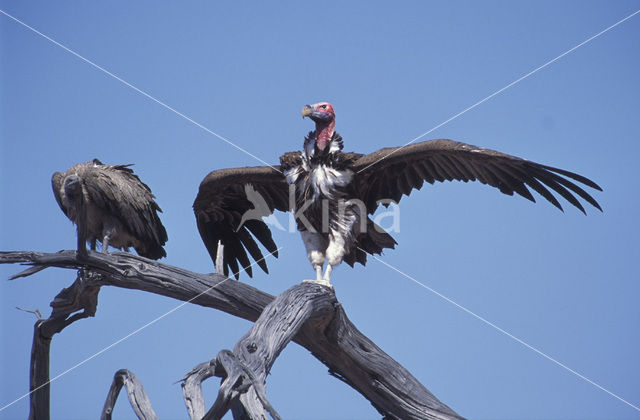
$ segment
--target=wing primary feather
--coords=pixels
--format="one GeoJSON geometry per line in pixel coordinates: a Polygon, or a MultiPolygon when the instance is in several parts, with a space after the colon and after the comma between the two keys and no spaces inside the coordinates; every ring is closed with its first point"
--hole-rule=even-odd
{"type": "Polygon", "coordinates": [[[498,179],[500,183],[498,187],[502,192],[508,195],[513,195],[514,191],[523,196],[526,197],[526,193],[522,194],[519,190],[519,185],[522,185],[522,181],[516,178],[508,172],[503,169],[503,167],[495,163],[490,163],[488,168],[494,176],[498,179]]]}
{"type": "MultiPolygon", "coordinates": [[[[224,243],[224,259],[225,265],[229,267],[230,270],[233,274],[237,281],[239,280],[240,272],[235,254],[235,245],[233,241],[228,241],[230,242],[224,243]]],[[[230,274],[227,272],[224,273],[228,276],[230,274]]]]}
{"type": "Polygon", "coordinates": [[[212,259],[215,260],[217,254],[218,242],[218,237],[211,234],[212,230],[208,225],[210,222],[206,216],[206,214],[201,212],[196,212],[196,220],[198,229],[202,239],[212,259]]]}
{"type": "Polygon", "coordinates": [[[512,180],[511,188],[518,194],[523,197],[535,203],[535,199],[522,180],[528,178],[523,172],[519,171],[515,168],[510,166],[497,166],[497,165],[493,167],[497,171],[499,171],[512,180]]]}
{"type": "Polygon", "coordinates": [[[550,171],[558,173],[575,180],[579,182],[597,190],[602,191],[602,189],[599,185],[587,178],[578,174],[565,170],[549,166],[543,165],[538,165],[541,167],[550,171]]]}
{"type": "Polygon", "coordinates": [[[564,178],[559,175],[552,172],[546,167],[544,168],[549,170],[548,175],[552,177],[557,182],[568,188],[596,208],[601,211],[603,211],[601,207],[597,201],[589,194],[583,189],[579,186],[571,182],[564,178]]]}
{"type": "Polygon", "coordinates": [[[247,220],[244,225],[260,242],[268,251],[276,257],[278,256],[277,250],[277,246],[273,240],[272,235],[269,229],[266,225],[262,220],[247,220]]]}
{"type": "Polygon", "coordinates": [[[250,261],[248,257],[242,242],[240,236],[236,236],[235,240],[232,241],[234,245],[234,254],[236,258],[240,264],[240,269],[245,271],[252,278],[253,273],[250,261]]]}
{"type": "Polygon", "coordinates": [[[564,212],[564,211],[561,205],[555,197],[544,185],[540,184],[537,179],[530,175],[527,175],[526,184],[528,185],[541,195],[548,201],[560,210],[564,212]]]}
{"type": "Polygon", "coordinates": [[[259,267],[267,274],[269,273],[266,262],[257,244],[250,234],[246,229],[242,229],[237,233],[243,245],[249,252],[249,253],[256,262],[259,267]]]}
{"type": "Polygon", "coordinates": [[[541,169],[536,168],[536,177],[547,186],[555,191],[563,197],[582,212],[586,215],[586,212],[584,208],[578,200],[564,187],[557,182],[553,178],[547,170],[541,169]]]}

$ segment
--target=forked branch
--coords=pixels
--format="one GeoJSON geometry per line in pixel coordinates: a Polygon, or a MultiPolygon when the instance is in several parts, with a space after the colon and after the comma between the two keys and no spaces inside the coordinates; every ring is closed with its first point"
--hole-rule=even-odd
{"type": "MultiPolygon", "coordinates": [[[[327,314],[326,322],[306,322],[301,325],[292,340],[308,349],[314,356],[328,367],[330,373],[344,381],[367,398],[382,415],[389,419],[460,419],[458,415],[434,396],[412,375],[365,336],[351,323],[333,295],[325,293],[332,296],[331,310],[333,315],[327,314]]],[[[64,251],[53,254],[30,252],[0,252],[0,263],[27,263],[38,268],[51,266],[67,268],[81,268],[96,275],[94,286],[110,285],[146,291],[221,310],[251,321],[256,321],[267,305],[274,300],[273,296],[246,284],[231,280],[216,274],[199,274],[130,254],[122,253],[105,254],[90,252],[87,258],[77,259],[75,251],[64,251]]],[[[190,414],[194,415],[202,410],[195,396],[190,414]]],[[[274,341],[275,346],[262,349],[277,358],[278,344],[274,341]]],[[[286,336],[280,335],[273,340],[285,340],[286,336]]],[[[28,274],[35,272],[35,268],[27,270],[28,274]]],[[[243,350],[248,352],[252,345],[243,350]]],[[[307,289],[301,286],[300,291],[307,289]]]]}
{"type": "Polygon", "coordinates": [[[130,403],[137,417],[142,420],[157,420],[158,418],[154,411],[141,383],[133,373],[125,369],[121,369],[115,373],[113,381],[108,393],[102,413],[101,420],[111,420],[114,407],[120,392],[123,386],[125,387],[130,403]]]}

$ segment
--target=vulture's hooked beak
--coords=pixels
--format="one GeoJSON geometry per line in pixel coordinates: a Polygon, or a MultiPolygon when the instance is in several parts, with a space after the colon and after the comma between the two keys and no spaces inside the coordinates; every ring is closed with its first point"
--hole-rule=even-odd
{"type": "Polygon", "coordinates": [[[305,105],[302,110],[302,118],[310,116],[313,112],[313,108],[309,105],[305,105]]]}

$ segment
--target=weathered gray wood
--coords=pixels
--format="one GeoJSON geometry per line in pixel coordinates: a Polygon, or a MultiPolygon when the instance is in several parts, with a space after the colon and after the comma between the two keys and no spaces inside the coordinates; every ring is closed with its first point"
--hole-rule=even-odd
{"type": "Polygon", "coordinates": [[[142,385],[138,379],[133,373],[126,369],[121,369],[115,373],[113,381],[111,385],[102,411],[101,420],[111,420],[114,407],[121,389],[124,385],[131,405],[137,417],[142,420],[157,420],[158,418],[152,407],[150,402],[142,385]]]}
{"type": "Polygon", "coordinates": [[[201,383],[205,380],[215,375],[216,364],[216,360],[205,362],[200,364],[195,367],[181,379],[182,385],[183,395],[189,416],[191,420],[200,420],[206,413],[205,403],[202,391],[201,383]]]}
{"type": "MultiPolygon", "coordinates": [[[[38,266],[68,268],[86,268],[103,275],[96,283],[102,286],[108,285],[145,291],[220,310],[251,321],[255,321],[263,309],[274,297],[246,284],[235,281],[218,274],[199,274],[177,267],[165,264],[129,253],[115,252],[107,254],[90,250],[87,259],[78,259],[75,251],[66,250],[55,253],[41,253],[29,251],[0,252],[0,263],[25,263],[38,266]]],[[[30,274],[30,268],[11,277],[12,280],[30,274]]]]}
{"type": "MultiPolygon", "coordinates": [[[[201,385],[203,381],[213,376],[224,377],[226,376],[224,365],[225,364],[224,355],[225,352],[230,353],[230,352],[222,350],[215,359],[200,364],[195,367],[181,379],[184,399],[191,420],[200,420],[205,416],[206,412],[204,399],[201,385]]],[[[242,406],[235,404],[231,409],[235,420],[247,420],[250,418],[247,414],[242,406]]],[[[223,404],[224,400],[218,401],[222,397],[218,394],[217,404],[223,404]]]]}
{"type": "Polygon", "coordinates": [[[276,420],[281,419],[268,401],[265,390],[266,378],[273,364],[280,353],[297,333],[304,324],[312,322],[316,325],[325,325],[333,318],[334,308],[337,301],[332,290],[326,287],[308,283],[304,283],[290,288],[268,304],[247,334],[238,341],[232,352],[225,350],[221,351],[216,359],[223,370],[222,377],[224,378],[216,401],[203,420],[218,420],[236,403],[240,403],[249,419],[266,419],[265,410],[276,420]]]}
{"type": "MultiPolygon", "coordinates": [[[[308,322],[299,329],[293,340],[304,347],[329,368],[330,373],[344,381],[366,397],[379,412],[389,419],[459,419],[458,415],[434,396],[412,375],[365,336],[350,322],[339,303],[335,300],[334,315],[327,324],[308,322]]],[[[101,275],[94,278],[95,286],[112,285],[120,287],[142,290],[221,310],[255,322],[263,310],[275,297],[243,283],[227,279],[218,274],[206,275],[198,274],[131,254],[121,253],[105,254],[90,252],[87,259],[77,260],[75,251],[63,251],[55,254],[48,254],[32,252],[0,252],[0,263],[21,263],[68,268],[82,267],[101,275]]]]}
{"type": "MultiPolygon", "coordinates": [[[[244,419],[266,419],[265,406],[270,406],[266,400],[266,396],[263,395],[263,400],[265,404],[260,403],[257,395],[255,395],[256,383],[255,378],[250,371],[243,366],[233,353],[227,350],[220,351],[216,358],[217,369],[223,372],[219,375],[224,379],[221,384],[219,393],[212,407],[201,420],[220,420],[229,409],[235,408],[234,415],[234,419],[238,417],[244,419]],[[252,397],[247,404],[238,404],[238,398],[245,393],[249,393],[252,397]]],[[[279,416],[275,413],[275,420],[279,420],[279,416]]]]}
{"type": "Polygon", "coordinates": [[[379,347],[360,332],[351,322],[340,304],[336,309],[336,317],[323,334],[314,335],[313,330],[303,329],[296,339],[303,337],[301,341],[305,342],[315,339],[318,348],[322,349],[321,354],[311,350],[314,356],[330,367],[331,374],[345,382],[363,395],[375,395],[375,399],[368,398],[374,407],[388,419],[457,419],[461,417],[433,395],[402,366],[382,351],[379,347]],[[358,372],[345,376],[344,372],[358,372]],[[334,351],[323,351],[330,348],[334,351]]]}
{"type": "Polygon", "coordinates": [[[48,420],[50,416],[50,347],[53,336],[77,320],[96,315],[97,298],[100,287],[87,280],[87,276],[94,275],[80,270],[76,281],[68,288],[63,289],[55,298],[51,305],[53,309],[49,319],[40,319],[35,323],[33,337],[30,366],[30,407],[29,420],[48,420]]]}

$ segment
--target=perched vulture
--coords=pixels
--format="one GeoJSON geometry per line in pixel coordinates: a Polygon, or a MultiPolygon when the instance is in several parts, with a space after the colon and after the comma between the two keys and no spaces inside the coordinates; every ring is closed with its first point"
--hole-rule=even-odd
{"type": "Polygon", "coordinates": [[[52,184],[54,195],[61,209],[70,220],[77,225],[78,239],[78,253],[83,256],[87,256],[86,241],[90,243],[91,249],[95,250],[97,241],[102,242],[102,252],[107,253],[109,246],[127,251],[129,247],[133,247],[139,255],[156,260],[167,255],[163,247],[168,239],[166,231],[160,220],[157,212],[162,211],[156,202],[150,188],[139,179],[127,165],[105,165],[96,158],[92,161],[74,165],[64,173],[57,172],[52,175],[52,184]]]}
{"type": "Polygon", "coordinates": [[[332,269],[343,261],[352,266],[356,262],[365,265],[367,254],[380,254],[384,248],[394,248],[395,240],[369,218],[381,203],[397,202],[414,189],[420,189],[425,181],[429,183],[457,180],[467,182],[476,180],[496,188],[508,196],[516,193],[533,202],[532,189],[562,211],[561,205],[551,190],[585,213],[576,195],[601,211],[600,204],[578,184],[602,191],[596,183],[580,175],[498,152],[450,140],[431,140],[394,148],[385,148],[367,155],[343,152],[343,138],[335,132],[335,113],[331,104],[322,102],[304,106],[302,116],[311,118],[317,127],[305,137],[303,151],[286,153],[280,159],[280,165],[217,170],[209,173],[201,183],[194,207],[199,232],[214,262],[220,242],[224,247],[223,263],[225,275],[231,269],[237,279],[240,267],[252,275],[248,253],[266,273],[267,267],[256,239],[270,252],[277,256],[276,247],[266,223],[258,217],[242,217],[247,214],[269,216],[274,210],[293,211],[310,261],[316,272],[316,281],[329,286],[332,269]],[[322,270],[326,260],[327,266],[323,276],[322,270]]]}

